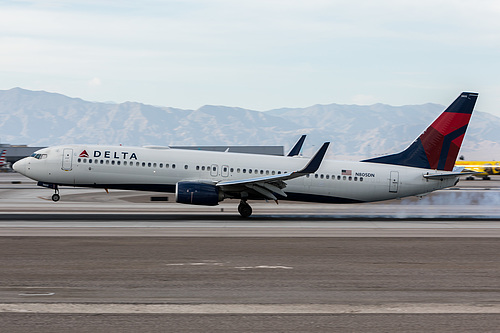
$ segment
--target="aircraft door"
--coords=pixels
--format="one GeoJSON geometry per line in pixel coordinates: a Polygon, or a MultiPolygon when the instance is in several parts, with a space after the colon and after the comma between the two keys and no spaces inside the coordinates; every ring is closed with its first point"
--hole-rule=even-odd
{"type": "Polygon", "coordinates": [[[67,171],[71,171],[72,169],[72,165],[73,149],[69,148],[65,148],[64,150],[63,148],[62,163],[62,170],[67,171]]]}
{"type": "Polygon", "coordinates": [[[210,174],[211,176],[216,177],[218,174],[218,165],[214,164],[211,165],[210,174]]]}
{"type": "Polygon", "coordinates": [[[399,178],[399,172],[397,171],[391,171],[390,174],[390,183],[389,192],[393,193],[397,193],[398,192],[399,178]]]}

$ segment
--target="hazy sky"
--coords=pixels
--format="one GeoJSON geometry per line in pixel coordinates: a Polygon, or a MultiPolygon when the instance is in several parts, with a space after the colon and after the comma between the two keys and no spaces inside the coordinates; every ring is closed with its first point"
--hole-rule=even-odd
{"type": "Polygon", "coordinates": [[[190,109],[196,109],[206,104],[235,106],[256,110],[266,110],[282,107],[302,107],[318,104],[365,104],[384,103],[394,105],[432,103],[449,104],[462,91],[480,92],[476,109],[500,116],[500,0],[464,1],[460,0],[380,1],[265,0],[175,1],[148,0],[134,1],[82,0],[0,1],[0,90],[16,87],[54,92],[94,101],[136,101],[150,104],[190,109]]]}

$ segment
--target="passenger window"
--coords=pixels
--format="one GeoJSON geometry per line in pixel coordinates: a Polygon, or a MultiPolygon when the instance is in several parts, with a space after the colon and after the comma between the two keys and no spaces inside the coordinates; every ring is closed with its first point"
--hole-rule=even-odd
{"type": "Polygon", "coordinates": [[[157,163],[153,163],[153,167],[156,168],[157,167],[157,163]]]}
{"type": "Polygon", "coordinates": [[[188,165],[185,165],[184,168],[186,170],[188,170],[188,165]]]}
{"type": "Polygon", "coordinates": [[[252,173],[252,169],[249,169],[248,173],[249,172],[250,175],[252,173]]]}
{"type": "Polygon", "coordinates": [[[148,167],[151,167],[152,166],[151,162],[148,162],[148,167]]]}
{"type": "Polygon", "coordinates": [[[142,162],[142,167],[145,167],[146,165],[146,163],[144,162],[142,162]]]}
{"type": "Polygon", "coordinates": [[[202,166],[201,169],[203,171],[205,171],[205,166],[202,166]]]}
{"type": "Polygon", "coordinates": [[[128,165],[127,164],[127,161],[124,161],[124,166],[128,165]]]}
{"type": "Polygon", "coordinates": [[[201,169],[200,168],[199,166],[196,166],[196,169],[197,171],[201,169]]]}
{"type": "Polygon", "coordinates": [[[175,169],[176,165],[174,164],[172,164],[172,169],[175,169]]]}
{"type": "Polygon", "coordinates": [[[317,178],[318,178],[318,174],[315,174],[314,177],[317,178]]]}
{"type": "Polygon", "coordinates": [[[106,159],[106,163],[108,166],[110,161],[108,159],[107,161],[106,159]]]}
{"type": "Polygon", "coordinates": [[[363,177],[360,177],[359,180],[361,183],[363,181],[363,177]]]}
{"type": "Polygon", "coordinates": [[[246,173],[246,169],[241,170],[244,172],[242,173],[246,173]]]}
{"type": "Polygon", "coordinates": [[[117,161],[117,165],[120,165],[122,163],[119,161],[117,161]]]}
{"type": "Polygon", "coordinates": [[[357,181],[359,179],[356,177],[354,177],[354,181],[357,181]]]}
{"type": "Polygon", "coordinates": [[[112,159],[111,164],[114,165],[115,163],[114,159],[113,161],[112,159]]]}
{"type": "Polygon", "coordinates": [[[159,168],[163,168],[163,163],[160,163],[159,166],[159,168]]]}
{"type": "Polygon", "coordinates": [[[352,176],[349,176],[348,180],[351,181],[352,181],[352,176]]]}

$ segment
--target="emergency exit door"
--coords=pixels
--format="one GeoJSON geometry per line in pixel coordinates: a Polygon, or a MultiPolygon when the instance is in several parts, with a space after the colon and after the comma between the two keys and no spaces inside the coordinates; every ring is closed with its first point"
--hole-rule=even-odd
{"type": "Polygon", "coordinates": [[[399,180],[399,172],[397,171],[391,171],[390,174],[390,183],[389,192],[393,193],[397,193],[398,192],[399,180]]]}

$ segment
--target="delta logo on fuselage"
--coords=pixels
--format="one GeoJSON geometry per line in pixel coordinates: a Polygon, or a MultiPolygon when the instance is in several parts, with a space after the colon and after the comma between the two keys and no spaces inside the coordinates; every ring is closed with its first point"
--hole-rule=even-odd
{"type": "MultiPolygon", "coordinates": [[[[120,152],[104,151],[95,150],[93,153],[93,157],[96,158],[102,157],[104,158],[121,159],[138,160],[137,156],[135,152],[130,153],[125,151],[120,152]]],[[[85,150],[80,153],[80,157],[89,157],[88,153],[85,150]]]]}

